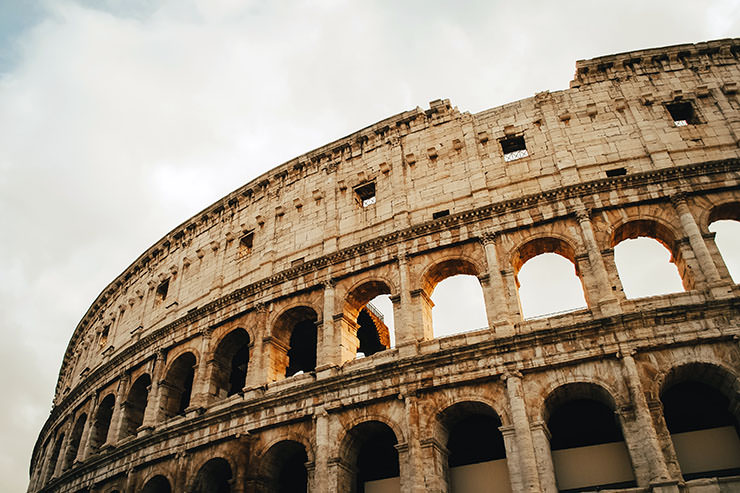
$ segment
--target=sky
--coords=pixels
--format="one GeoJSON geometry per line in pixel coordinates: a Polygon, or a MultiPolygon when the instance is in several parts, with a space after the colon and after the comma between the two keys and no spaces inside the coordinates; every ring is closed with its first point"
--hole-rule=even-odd
{"type": "MultiPolygon", "coordinates": [[[[0,0],[0,222],[3,231],[0,252],[0,381],[4,404],[0,409],[0,492],[26,491],[30,455],[38,433],[48,415],[62,356],[75,326],[101,290],[147,248],[175,226],[234,189],[287,160],[392,115],[446,97],[462,111],[475,112],[533,95],[537,91],[566,89],[578,60],[625,51],[740,35],[740,2],[736,0],[625,2],[578,1],[558,2],[449,1],[432,0],[396,1],[76,0],[0,0]]],[[[464,321],[472,329],[479,322],[464,321]]]]}

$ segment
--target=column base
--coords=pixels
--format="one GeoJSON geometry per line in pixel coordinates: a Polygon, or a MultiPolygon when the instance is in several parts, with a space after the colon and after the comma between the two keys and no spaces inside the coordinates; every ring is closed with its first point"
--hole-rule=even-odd
{"type": "Polygon", "coordinates": [[[317,380],[331,377],[337,374],[338,370],[338,366],[331,364],[327,364],[319,366],[315,369],[316,378],[317,380]]]}
{"type": "Polygon", "coordinates": [[[615,298],[607,298],[599,301],[598,305],[601,316],[606,317],[613,316],[621,313],[621,307],[619,301],[615,298]]]}

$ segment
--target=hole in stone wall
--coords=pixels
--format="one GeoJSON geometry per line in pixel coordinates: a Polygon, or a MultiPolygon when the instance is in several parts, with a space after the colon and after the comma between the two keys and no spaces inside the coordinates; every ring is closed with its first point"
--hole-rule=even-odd
{"type": "Polygon", "coordinates": [[[441,337],[484,328],[488,327],[484,298],[480,282],[476,276],[459,274],[448,277],[437,284],[431,296],[434,306],[432,310],[432,316],[434,337],[441,337]]]}
{"type": "Polygon", "coordinates": [[[625,295],[629,299],[675,293],[684,291],[683,283],[676,264],[672,262],[672,254],[666,247],[653,238],[641,237],[622,241],[614,247],[614,259],[618,273],[625,295]]]}
{"type": "Polygon", "coordinates": [[[526,148],[525,141],[523,136],[517,136],[515,137],[510,137],[499,140],[504,156],[504,161],[508,162],[529,156],[526,148]]]}
{"type": "Polygon", "coordinates": [[[359,186],[354,189],[357,198],[362,207],[364,208],[376,203],[375,182],[370,182],[359,186]]]}
{"type": "Polygon", "coordinates": [[[433,215],[433,219],[438,219],[442,217],[448,216],[450,214],[449,210],[440,210],[442,211],[434,212],[433,215]]]}
{"type": "Polygon", "coordinates": [[[285,375],[287,378],[299,372],[311,372],[315,370],[316,364],[317,332],[315,321],[305,320],[296,324],[291,334],[288,353],[288,364],[285,375]]]}
{"type": "Polygon", "coordinates": [[[169,280],[164,280],[166,281],[161,282],[156,289],[155,299],[156,303],[160,303],[165,300],[168,293],[169,285],[169,280]]]}
{"type": "Polygon", "coordinates": [[[569,260],[559,254],[548,252],[533,257],[523,264],[517,275],[519,286],[519,296],[523,318],[528,319],[542,317],[582,309],[587,306],[581,280],[575,271],[574,264],[569,260]]]}
{"type": "Polygon", "coordinates": [[[240,239],[239,243],[239,247],[238,254],[239,252],[239,257],[243,257],[247,256],[251,253],[253,246],[254,234],[251,230],[243,235],[240,239]]]}
{"type": "Polygon", "coordinates": [[[606,171],[606,176],[609,177],[613,177],[626,175],[627,171],[626,172],[626,168],[621,167],[623,168],[618,168],[607,170],[606,171]]]}
{"type": "Polygon", "coordinates": [[[694,108],[691,102],[685,101],[669,103],[665,106],[672,117],[675,126],[680,127],[700,123],[698,119],[694,108]]]}

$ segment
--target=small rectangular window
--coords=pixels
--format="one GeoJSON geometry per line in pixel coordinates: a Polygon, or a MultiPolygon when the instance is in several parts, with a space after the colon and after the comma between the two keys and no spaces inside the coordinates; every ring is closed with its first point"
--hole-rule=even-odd
{"type": "Polygon", "coordinates": [[[447,216],[450,214],[449,210],[441,210],[443,211],[434,212],[433,215],[433,219],[437,219],[442,217],[447,216]]]}
{"type": "Polygon", "coordinates": [[[239,257],[243,257],[248,255],[251,253],[253,246],[254,234],[251,230],[241,237],[239,244],[239,257]]]}
{"type": "Polygon", "coordinates": [[[157,287],[156,291],[156,295],[155,299],[157,303],[164,301],[167,295],[168,290],[169,286],[169,280],[165,280],[157,287]]]}
{"type": "Polygon", "coordinates": [[[362,206],[364,208],[376,203],[375,186],[375,182],[371,182],[362,185],[355,188],[355,193],[358,201],[362,206]]]}
{"type": "Polygon", "coordinates": [[[108,342],[109,334],[110,330],[110,326],[105,326],[101,332],[100,334],[99,343],[100,348],[103,349],[105,348],[108,342]]]}
{"type": "Polygon", "coordinates": [[[627,172],[625,168],[616,168],[614,169],[606,170],[606,176],[608,177],[612,177],[626,175],[627,172]]]}
{"type": "Polygon", "coordinates": [[[517,137],[511,137],[499,140],[504,154],[504,162],[510,162],[522,158],[527,157],[528,153],[525,144],[524,136],[519,136],[517,137]]]}
{"type": "Polygon", "coordinates": [[[666,106],[673,120],[676,127],[691,125],[699,123],[692,103],[687,101],[680,101],[682,102],[669,103],[666,106]]]}

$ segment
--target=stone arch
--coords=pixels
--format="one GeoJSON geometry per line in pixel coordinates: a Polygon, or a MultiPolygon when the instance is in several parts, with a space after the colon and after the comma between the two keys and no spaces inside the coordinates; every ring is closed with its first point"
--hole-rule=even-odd
{"type": "Polygon", "coordinates": [[[136,435],[138,429],[143,423],[144,415],[149,398],[149,392],[151,385],[151,378],[148,373],[144,373],[137,378],[129,390],[125,403],[123,411],[123,420],[121,432],[122,437],[136,435]]]}
{"type": "Polygon", "coordinates": [[[549,442],[554,466],[554,476],[559,489],[564,490],[587,488],[623,488],[636,486],[636,479],[632,460],[624,438],[621,421],[617,417],[618,404],[614,394],[606,387],[596,383],[580,381],[560,385],[550,392],[544,400],[542,412],[543,420],[550,432],[549,442]]]}
{"type": "Polygon", "coordinates": [[[653,239],[666,248],[671,254],[670,262],[675,264],[685,290],[689,290],[693,288],[695,281],[690,269],[682,254],[679,240],[683,235],[671,225],[661,218],[643,215],[639,217],[630,217],[622,219],[613,225],[609,238],[609,247],[614,248],[622,242],[626,240],[636,239],[641,237],[653,239]]]}
{"type": "Polygon", "coordinates": [[[731,220],[740,221],[740,201],[735,200],[724,202],[713,207],[705,213],[705,217],[702,223],[704,232],[708,232],[708,227],[714,222],[720,220],[731,220]]]}
{"type": "Polygon", "coordinates": [[[160,420],[165,420],[175,416],[184,414],[186,410],[190,407],[197,359],[193,351],[188,350],[179,353],[177,357],[173,358],[171,362],[165,370],[163,379],[159,387],[161,393],[160,416],[160,420]]]}
{"type": "Polygon", "coordinates": [[[107,393],[98,403],[95,413],[89,441],[90,445],[90,450],[94,452],[106,443],[111,423],[111,420],[116,399],[114,393],[107,393]]]}
{"type": "Polygon", "coordinates": [[[56,436],[47,467],[46,476],[45,480],[47,481],[55,475],[56,470],[62,451],[62,447],[64,443],[65,431],[62,427],[56,432],[56,436]]]}
{"type": "Polygon", "coordinates": [[[372,413],[373,414],[363,414],[352,419],[343,426],[343,435],[339,442],[338,450],[341,457],[346,451],[345,447],[350,437],[350,433],[352,429],[365,422],[372,421],[377,421],[389,427],[393,432],[397,438],[399,443],[406,443],[406,437],[401,426],[394,420],[384,415],[372,413]]]}
{"type": "Polygon", "coordinates": [[[141,493],[172,493],[172,488],[170,480],[166,476],[162,474],[156,474],[144,481],[142,486],[141,493]]]}
{"type": "MultiPolygon", "coordinates": [[[[357,282],[347,289],[342,310],[342,321],[343,341],[349,338],[355,342],[355,354],[360,352],[368,356],[391,347],[390,331],[379,314],[366,305],[379,295],[395,295],[397,291],[394,285],[389,281],[381,277],[371,276],[357,282]]],[[[343,359],[348,359],[353,351],[349,350],[343,352],[343,359]]]]}
{"type": "Polygon", "coordinates": [[[317,336],[318,312],[311,306],[304,304],[297,304],[284,309],[275,317],[271,325],[270,338],[268,343],[271,365],[269,372],[271,381],[291,376],[300,371],[305,372],[315,371],[318,345],[317,336]]]}
{"type": "Polygon", "coordinates": [[[389,424],[390,420],[386,419],[380,420],[370,416],[365,417],[347,428],[340,442],[339,449],[339,459],[345,465],[339,469],[338,483],[340,491],[355,492],[364,491],[364,486],[367,482],[393,478],[397,477],[400,485],[400,472],[401,462],[397,446],[403,442],[399,440],[399,436],[389,424]]]}
{"type": "MultiPolygon", "coordinates": [[[[432,299],[433,294],[440,283],[455,276],[474,276],[476,281],[470,281],[466,288],[472,289],[476,286],[481,290],[475,293],[480,295],[481,303],[473,304],[473,310],[478,310],[483,319],[482,324],[488,327],[487,315],[489,308],[486,303],[480,279],[487,271],[483,261],[484,255],[479,259],[472,257],[469,251],[461,250],[457,252],[434,257],[423,269],[419,277],[419,289],[413,291],[411,295],[418,295],[420,302],[424,339],[431,339],[440,334],[440,325],[436,325],[438,334],[435,334],[434,327],[433,310],[435,303],[432,299]]],[[[444,335],[451,335],[457,332],[481,327],[481,325],[466,327],[464,325],[448,332],[444,335]]],[[[438,302],[444,301],[438,298],[438,302]]],[[[469,249],[476,246],[471,245],[469,249]]]]}
{"type": "Polygon", "coordinates": [[[712,236],[704,238],[721,276],[728,277],[735,283],[740,283],[740,255],[735,245],[740,234],[740,201],[728,201],[715,206],[706,211],[702,220],[703,231],[712,236]],[[718,220],[723,222],[717,224],[718,220]]]}
{"type": "Polygon", "coordinates": [[[188,490],[189,493],[230,493],[234,475],[231,463],[226,459],[222,457],[213,457],[200,466],[188,490]]]}
{"type": "Polygon", "coordinates": [[[682,475],[686,479],[735,475],[740,474],[740,404],[738,400],[738,390],[740,383],[736,372],[715,364],[693,362],[674,366],[661,381],[660,398],[665,426],[671,440],[682,475]]]}
{"type": "Polygon", "coordinates": [[[305,464],[311,461],[309,457],[309,447],[302,437],[293,436],[289,438],[282,436],[268,444],[258,456],[258,480],[264,487],[261,491],[268,493],[279,493],[290,491],[295,492],[308,491],[309,481],[309,472],[305,464]]]}
{"type": "Polygon", "coordinates": [[[70,432],[69,444],[65,453],[63,469],[68,469],[73,465],[78,455],[82,436],[87,420],[87,413],[82,413],[77,419],[74,426],[70,432]]]}
{"type": "Polygon", "coordinates": [[[254,343],[246,329],[237,326],[225,334],[218,340],[209,362],[210,384],[210,393],[219,399],[240,393],[245,386],[247,374],[249,369],[250,354],[254,343]]]}
{"type": "MultiPolygon", "coordinates": [[[[547,232],[528,237],[511,249],[508,255],[508,260],[513,270],[514,283],[518,291],[520,311],[524,317],[530,317],[575,310],[592,305],[584,276],[578,259],[582,254],[579,243],[575,240],[564,235],[552,232],[547,232]],[[522,269],[526,263],[544,254],[553,254],[563,258],[540,259],[546,262],[561,262],[565,259],[572,264],[575,278],[568,274],[558,280],[571,283],[561,287],[562,292],[568,294],[568,301],[564,301],[544,309],[536,310],[531,307],[532,297],[527,293],[534,286],[531,281],[522,286],[519,276],[522,269]]],[[[535,268],[533,272],[537,274],[537,282],[542,280],[543,273],[535,268]]],[[[569,269],[566,263],[560,266],[564,269],[569,269]]]]}

